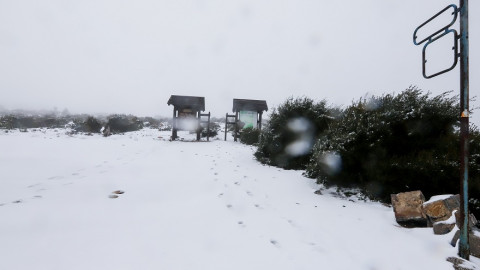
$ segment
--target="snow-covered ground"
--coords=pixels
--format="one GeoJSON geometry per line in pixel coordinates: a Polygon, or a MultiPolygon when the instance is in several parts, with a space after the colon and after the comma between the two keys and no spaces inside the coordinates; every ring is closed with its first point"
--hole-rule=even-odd
{"type": "Polygon", "coordinates": [[[321,187],[301,175],[301,171],[287,171],[259,164],[253,157],[254,148],[231,141],[190,142],[191,136],[185,133],[186,141],[168,142],[169,133],[149,129],[109,137],[80,135],[68,136],[61,129],[0,133],[0,269],[58,270],[73,269],[169,269],[275,270],[326,269],[454,269],[445,258],[456,255],[457,250],[449,245],[452,235],[434,236],[431,228],[419,229],[405,229],[396,224],[392,209],[377,203],[337,197],[332,190],[323,190],[321,196],[313,193],[321,187]],[[111,198],[117,190],[125,191],[117,198],[111,198]]]}

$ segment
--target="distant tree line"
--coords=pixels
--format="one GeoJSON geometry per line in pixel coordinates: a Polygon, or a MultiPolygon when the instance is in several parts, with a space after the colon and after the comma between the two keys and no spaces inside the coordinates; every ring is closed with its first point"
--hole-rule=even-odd
{"type": "Polygon", "coordinates": [[[168,119],[155,118],[151,117],[138,117],[131,115],[119,114],[115,114],[103,117],[97,117],[85,114],[73,115],[38,114],[18,113],[7,113],[0,116],[0,129],[18,129],[41,128],[71,128],[74,132],[95,133],[100,133],[103,128],[108,128],[112,134],[118,133],[122,133],[139,130],[145,127],[153,128],[163,130],[170,130],[171,126],[168,119]]]}

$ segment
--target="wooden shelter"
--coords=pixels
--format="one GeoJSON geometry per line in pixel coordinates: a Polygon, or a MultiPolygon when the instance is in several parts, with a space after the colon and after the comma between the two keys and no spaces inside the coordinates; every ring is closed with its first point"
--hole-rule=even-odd
{"type": "MultiPolygon", "coordinates": [[[[210,117],[210,113],[206,114],[203,114],[200,112],[205,111],[205,98],[203,97],[173,95],[171,95],[167,103],[169,105],[174,105],[173,113],[172,136],[172,140],[174,140],[178,137],[176,132],[179,130],[187,130],[181,125],[182,121],[197,121],[194,128],[197,134],[197,140],[200,140],[201,123],[207,123],[207,130],[209,127],[210,117]],[[203,116],[208,116],[208,121],[202,121],[201,118],[203,116]]],[[[209,139],[207,136],[207,140],[209,139]]]]}
{"type": "Polygon", "coordinates": [[[235,129],[234,136],[234,140],[237,141],[238,131],[241,129],[250,127],[255,128],[261,130],[262,124],[262,118],[263,112],[268,110],[267,104],[265,100],[236,99],[235,99],[233,99],[233,107],[232,111],[236,114],[232,115],[226,114],[225,133],[225,141],[226,139],[227,124],[234,124],[235,129]],[[234,118],[234,121],[228,121],[229,118],[234,118]]]}

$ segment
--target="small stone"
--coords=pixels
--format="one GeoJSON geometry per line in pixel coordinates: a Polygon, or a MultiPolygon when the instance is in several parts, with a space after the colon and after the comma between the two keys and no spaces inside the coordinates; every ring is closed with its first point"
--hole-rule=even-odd
{"type": "Polygon", "coordinates": [[[433,231],[435,235],[442,235],[447,234],[451,232],[455,226],[455,223],[450,223],[452,224],[442,222],[438,222],[433,224],[433,231]]]}
{"type": "MultiPolygon", "coordinates": [[[[473,229],[473,231],[470,231],[468,239],[470,250],[470,254],[475,257],[480,258],[480,233],[477,229],[473,229]]],[[[460,237],[460,230],[457,230],[450,244],[454,247],[455,247],[460,237]]]]}
{"type": "Polygon", "coordinates": [[[475,257],[480,258],[480,232],[473,230],[475,231],[470,232],[469,237],[470,254],[475,257]]]}
{"type": "MultiPolygon", "coordinates": [[[[477,223],[477,220],[474,215],[470,213],[469,216],[469,224],[468,226],[469,230],[474,227],[477,223]]],[[[456,211],[455,214],[457,228],[461,228],[462,221],[460,219],[460,211],[456,211]]]]}
{"type": "Polygon", "coordinates": [[[460,236],[460,230],[457,230],[454,235],[450,243],[451,245],[451,246],[455,247],[460,236]]]}
{"type": "Polygon", "coordinates": [[[455,270],[474,270],[478,268],[471,264],[472,263],[461,258],[455,257],[451,257],[447,258],[447,261],[452,263],[455,270]]]}

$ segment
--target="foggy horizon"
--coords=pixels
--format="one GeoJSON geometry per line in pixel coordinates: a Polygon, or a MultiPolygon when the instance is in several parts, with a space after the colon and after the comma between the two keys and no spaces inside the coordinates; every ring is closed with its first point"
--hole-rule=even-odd
{"type": "MultiPolygon", "coordinates": [[[[412,40],[413,32],[417,26],[451,3],[459,4],[451,1],[345,1],[341,2],[319,1],[232,1],[208,0],[200,1],[184,0],[175,2],[146,0],[132,2],[111,0],[72,2],[56,0],[47,3],[28,0],[24,1],[3,1],[0,5],[0,110],[61,111],[66,109],[72,114],[130,114],[138,116],[171,117],[173,107],[166,104],[170,95],[205,96],[206,111],[219,118],[231,112],[233,98],[266,100],[269,108],[265,116],[289,97],[308,97],[315,100],[325,100],[333,106],[345,107],[364,96],[399,93],[413,85],[434,96],[451,91],[451,96],[459,93],[459,64],[454,70],[429,80],[423,78],[421,60],[423,46],[415,46],[412,40]]],[[[479,3],[472,1],[470,5],[470,98],[478,96],[479,53],[475,49],[479,41],[479,3]]],[[[433,70],[447,64],[451,57],[451,51],[444,52],[439,41],[438,48],[432,48],[428,63],[433,70]]],[[[480,118],[474,110],[470,122],[480,125],[480,118]]],[[[479,102],[474,99],[469,108],[479,107],[479,102]]],[[[454,28],[458,29],[458,18],[454,28]]]]}

